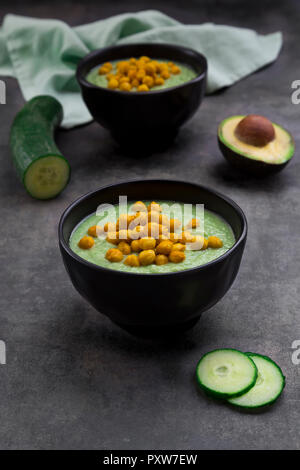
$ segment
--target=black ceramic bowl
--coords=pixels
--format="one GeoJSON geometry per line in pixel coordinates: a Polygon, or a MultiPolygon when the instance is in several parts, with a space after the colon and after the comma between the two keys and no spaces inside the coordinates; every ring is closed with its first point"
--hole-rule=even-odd
{"type": "Polygon", "coordinates": [[[183,47],[165,44],[151,44],[135,44],[115,46],[93,51],[81,60],[77,69],[77,79],[80,85],[84,101],[94,119],[111,132],[112,136],[121,144],[133,149],[139,145],[141,152],[144,148],[166,146],[176,135],[180,126],[186,122],[195,112],[199,106],[205,92],[207,65],[205,57],[194,50],[183,47]],[[153,58],[180,62],[193,68],[198,74],[196,78],[181,85],[171,88],[147,92],[126,92],[99,87],[87,82],[86,77],[90,70],[104,62],[125,59],[131,57],[137,57],[147,55],[153,58]]]}
{"type": "Polygon", "coordinates": [[[220,300],[231,286],[237,274],[245,245],[247,232],[247,222],[242,210],[230,199],[208,188],[195,184],[180,181],[158,180],[140,180],[121,183],[105,187],[82,196],[70,205],[62,215],[59,225],[59,244],[65,266],[74,286],[81,295],[100,312],[106,315],[114,322],[131,332],[144,333],[181,331],[194,325],[202,313],[220,300]],[[237,241],[232,248],[217,259],[204,265],[187,270],[172,273],[156,274],[144,274],[125,272],[99,267],[84,260],[75,254],[69,247],[69,238],[75,226],[86,216],[94,212],[101,203],[117,204],[119,195],[127,195],[128,200],[171,200],[194,204],[198,203],[222,216],[232,227],[237,241]]]}

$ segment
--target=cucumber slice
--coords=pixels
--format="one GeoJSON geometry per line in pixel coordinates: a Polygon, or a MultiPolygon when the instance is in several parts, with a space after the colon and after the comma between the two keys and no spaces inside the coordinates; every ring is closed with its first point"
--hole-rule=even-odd
{"type": "Polygon", "coordinates": [[[69,181],[70,173],[70,167],[67,161],[60,152],[57,147],[54,140],[54,132],[61,122],[63,114],[62,106],[54,97],[46,96],[38,96],[28,101],[15,118],[12,125],[10,136],[10,145],[14,164],[18,174],[26,189],[31,196],[40,199],[48,199],[57,196],[65,187],[69,181]]]}
{"type": "Polygon", "coordinates": [[[196,373],[199,386],[208,393],[217,397],[226,399],[236,397],[244,394],[254,386],[257,378],[257,369],[255,364],[250,357],[240,351],[233,349],[216,349],[216,350],[206,353],[200,360],[197,366],[196,373]]]}
{"type": "Polygon", "coordinates": [[[285,386],[285,378],[279,366],[272,360],[268,357],[253,353],[246,353],[255,363],[258,370],[258,375],[257,380],[253,388],[240,397],[229,399],[229,402],[234,405],[244,408],[257,408],[272,404],[274,402],[279,398],[285,386]]]}

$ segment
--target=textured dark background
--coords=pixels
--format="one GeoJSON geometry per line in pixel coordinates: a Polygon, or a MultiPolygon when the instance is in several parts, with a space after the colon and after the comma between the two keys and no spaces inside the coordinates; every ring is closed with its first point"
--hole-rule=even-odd
{"type": "Polygon", "coordinates": [[[28,196],[17,179],[9,156],[8,133],[13,117],[24,102],[15,79],[7,79],[7,105],[0,107],[0,132],[1,170],[0,337],[7,343],[7,365],[0,366],[0,448],[149,449],[300,449],[300,367],[291,363],[291,341],[300,339],[299,314],[299,241],[300,221],[299,154],[283,172],[263,182],[239,176],[223,161],[216,144],[216,128],[221,119],[233,114],[260,113],[285,126],[293,133],[298,147],[300,106],[291,105],[291,81],[300,78],[299,30],[300,4],[296,1],[135,1],[80,1],[10,2],[3,0],[0,6],[0,18],[9,12],[40,17],[56,17],[75,25],[128,11],[157,8],[186,23],[214,22],[252,28],[263,34],[281,29],[284,37],[284,46],[277,62],[225,90],[205,99],[198,113],[182,130],[177,140],[169,150],[142,160],[126,157],[117,149],[105,131],[95,124],[58,134],[58,143],[72,165],[73,173],[69,186],[58,199],[48,202],[37,202],[28,196]],[[63,267],[57,245],[56,227],[61,213],[70,202],[87,191],[127,178],[156,176],[180,178],[209,185],[233,198],[244,210],[249,222],[249,236],[240,272],[234,286],[221,302],[204,315],[196,328],[180,339],[157,342],[135,339],[113,325],[89,306],[74,290],[63,267]],[[193,379],[195,366],[202,353],[215,347],[234,347],[270,355],[281,365],[287,377],[287,385],[283,398],[267,413],[256,415],[243,414],[208,399],[198,392],[193,379]]]}

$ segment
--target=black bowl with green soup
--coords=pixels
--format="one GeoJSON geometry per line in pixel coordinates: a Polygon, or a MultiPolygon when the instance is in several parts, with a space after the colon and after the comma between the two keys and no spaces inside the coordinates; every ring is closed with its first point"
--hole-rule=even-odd
{"type": "Polygon", "coordinates": [[[80,85],[83,98],[93,118],[104,127],[110,131],[115,140],[125,147],[140,153],[165,146],[173,140],[179,129],[197,110],[205,93],[207,62],[203,55],[191,49],[179,46],[155,43],[157,44],[135,44],[114,46],[92,52],[82,59],[77,68],[77,79],[80,85]],[[131,76],[135,67],[137,74],[143,73],[140,62],[144,59],[152,62],[144,68],[148,76],[145,78],[137,76],[134,81],[131,76]],[[118,69],[120,63],[128,62],[128,68],[118,69]],[[120,83],[129,79],[130,86],[120,83]],[[122,76],[114,79],[120,70],[122,76]]]}
{"type": "Polygon", "coordinates": [[[247,232],[247,222],[241,209],[230,199],[212,190],[199,185],[180,181],[158,180],[142,180],[121,183],[105,187],[83,196],[71,204],[62,215],[59,225],[59,242],[64,264],[74,286],[80,294],[100,312],[108,316],[111,320],[129,331],[141,334],[170,333],[188,328],[197,322],[201,314],[221,299],[231,286],[237,274],[245,245],[247,232]],[[119,206],[119,196],[127,196],[119,206]]]}

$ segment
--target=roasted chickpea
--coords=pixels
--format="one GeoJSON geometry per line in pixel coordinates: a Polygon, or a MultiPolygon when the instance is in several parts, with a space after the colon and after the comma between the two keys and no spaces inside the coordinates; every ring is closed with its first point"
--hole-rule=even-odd
{"type": "Polygon", "coordinates": [[[156,249],[156,253],[159,254],[163,254],[168,255],[172,250],[173,244],[170,240],[166,240],[159,243],[156,249]]]}
{"type": "Polygon", "coordinates": [[[149,250],[154,249],[156,245],[156,241],[155,238],[147,237],[145,238],[141,238],[139,242],[139,243],[141,250],[149,250]]]}
{"type": "Polygon", "coordinates": [[[81,239],[78,243],[79,248],[84,249],[89,249],[93,247],[95,242],[92,236],[85,236],[81,238],[81,239]]]}
{"type": "Polygon", "coordinates": [[[122,76],[119,81],[120,85],[121,83],[130,82],[130,78],[127,76],[122,76]]]}
{"type": "Polygon", "coordinates": [[[124,261],[124,264],[133,267],[138,267],[140,266],[140,262],[138,256],[133,254],[128,255],[124,261]]]}
{"type": "Polygon", "coordinates": [[[125,255],[129,255],[131,252],[131,246],[125,241],[121,241],[118,245],[118,249],[125,255]]]}
{"type": "Polygon", "coordinates": [[[148,212],[154,211],[159,212],[163,211],[162,210],[161,206],[157,203],[154,201],[149,204],[147,210],[148,208],[148,212]]]}
{"type": "Polygon", "coordinates": [[[150,75],[154,75],[155,71],[156,73],[156,69],[155,65],[154,65],[150,62],[149,64],[148,62],[145,68],[147,74],[150,75]]]}
{"type": "Polygon", "coordinates": [[[107,75],[105,74],[109,73],[110,70],[106,67],[103,64],[98,70],[98,74],[101,75],[107,75]]]}
{"type": "Polygon", "coordinates": [[[145,204],[141,201],[136,201],[131,207],[131,211],[134,212],[147,212],[147,208],[145,204]]]}
{"type": "Polygon", "coordinates": [[[138,79],[136,78],[134,79],[132,79],[131,84],[133,88],[137,88],[138,87],[140,83],[138,79]]]}
{"type": "Polygon", "coordinates": [[[118,240],[125,241],[131,240],[130,239],[130,234],[128,230],[124,229],[117,232],[117,236],[118,240]]]}
{"type": "Polygon", "coordinates": [[[188,243],[188,248],[191,250],[196,250],[194,251],[201,250],[205,250],[208,246],[208,242],[203,236],[197,235],[196,237],[195,235],[195,240],[192,242],[188,243]]]}
{"type": "Polygon", "coordinates": [[[174,243],[176,244],[173,244],[172,248],[172,252],[173,250],[178,251],[185,251],[186,247],[184,244],[178,243],[174,243]]]}
{"type": "Polygon", "coordinates": [[[175,74],[180,74],[181,72],[180,68],[176,65],[172,65],[174,66],[171,66],[171,73],[177,75],[175,74]]]}
{"type": "Polygon", "coordinates": [[[208,236],[208,247],[213,248],[221,248],[223,246],[223,242],[222,241],[219,237],[214,236],[210,236],[209,238],[208,236]]]}
{"type": "Polygon", "coordinates": [[[131,89],[131,84],[129,82],[125,81],[125,82],[120,83],[119,89],[122,91],[124,91],[129,92],[131,89]]]}
{"type": "Polygon", "coordinates": [[[111,63],[109,62],[107,62],[103,64],[103,67],[107,68],[110,72],[111,71],[113,67],[111,63]]]}
{"type": "Polygon", "coordinates": [[[147,213],[145,212],[139,212],[136,214],[135,221],[136,223],[140,225],[146,225],[148,221],[147,213]]]}
{"type": "Polygon", "coordinates": [[[107,222],[104,226],[104,231],[107,232],[115,231],[116,229],[116,224],[112,222],[107,222]]]}
{"type": "Polygon", "coordinates": [[[168,263],[168,261],[169,261],[167,256],[163,254],[160,254],[156,255],[155,261],[156,265],[163,265],[168,263]]]}
{"type": "Polygon", "coordinates": [[[175,251],[171,251],[171,253],[169,255],[169,261],[170,261],[174,263],[179,263],[184,261],[185,259],[185,253],[183,251],[179,251],[173,250],[175,251]]]}
{"type": "Polygon", "coordinates": [[[140,240],[133,240],[131,243],[131,250],[134,252],[140,252],[141,250],[140,244],[140,240]]]}
{"type": "Polygon", "coordinates": [[[180,235],[176,233],[170,233],[168,237],[170,241],[175,242],[179,242],[180,240],[180,235]]]}
{"type": "Polygon", "coordinates": [[[138,86],[138,91],[141,92],[145,92],[149,91],[149,89],[147,85],[143,84],[138,86]]]}
{"type": "Polygon", "coordinates": [[[181,234],[179,242],[180,241],[182,243],[192,243],[196,241],[196,237],[193,235],[188,231],[185,231],[181,234]]]}
{"type": "Polygon", "coordinates": [[[181,224],[180,220],[173,218],[174,219],[170,219],[169,224],[170,224],[169,226],[170,232],[175,232],[175,230],[177,230],[181,225],[181,224]]]}
{"type": "Polygon", "coordinates": [[[155,86],[162,86],[164,83],[164,79],[161,77],[157,77],[155,80],[155,86]]]}
{"type": "Polygon", "coordinates": [[[102,227],[98,225],[94,225],[94,226],[89,227],[88,231],[88,235],[92,236],[92,237],[96,238],[102,235],[103,235],[104,231],[103,227],[102,227]]]}
{"type": "Polygon", "coordinates": [[[115,78],[111,78],[108,83],[108,88],[111,89],[117,89],[119,87],[119,83],[117,79],[115,78]]]}
{"type": "Polygon", "coordinates": [[[110,231],[112,232],[107,232],[107,234],[106,241],[112,244],[117,245],[118,243],[118,232],[114,231],[110,231]]]}
{"type": "Polygon", "coordinates": [[[192,218],[188,223],[186,227],[186,228],[190,228],[194,229],[200,226],[200,222],[199,219],[195,218],[192,218]]]}
{"type": "Polygon", "coordinates": [[[154,250],[150,250],[145,250],[140,252],[138,256],[141,265],[146,266],[152,264],[155,260],[156,255],[155,254],[154,250]]]}
{"type": "Polygon", "coordinates": [[[154,85],[154,80],[152,76],[146,75],[143,79],[142,83],[148,86],[148,88],[152,88],[154,85]]]}
{"type": "Polygon", "coordinates": [[[123,254],[119,249],[115,248],[110,248],[106,253],[105,257],[108,261],[113,262],[118,262],[122,261],[123,257],[123,254]]]}
{"type": "Polygon", "coordinates": [[[139,226],[136,226],[135,228],[130,231],[130,238],[133,240],[137,240],[141,238],[143,234],[143,227],[139,226]]]}
{"type": "Polygon", "coordinates": [[[166,80],[167,79],[171,78],[170,77],[170,73],[166,70],[163,70],[161,73],[161,77],[166,80]]]}

